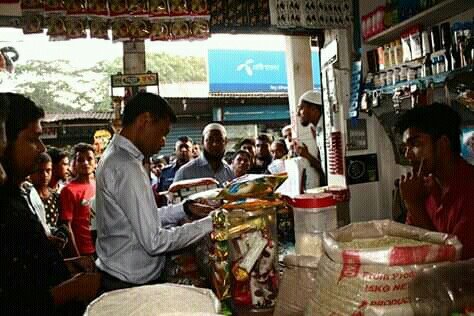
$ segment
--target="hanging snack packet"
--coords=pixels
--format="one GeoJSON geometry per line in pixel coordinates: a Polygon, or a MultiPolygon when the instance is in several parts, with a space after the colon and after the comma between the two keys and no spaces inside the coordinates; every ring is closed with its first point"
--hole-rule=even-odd
{"type": "Polygon", "coordinates": [[[153,41],[159,40],[162,41],[167,41],[170,39],[169,22],[170,21],[162,20],[152,20],[151,23],[151,30],[150,39],[153,41]]]}
{"type": "Polygon", "coordinates": [[[107,0],[88,0],[88,13],[91,15],[104,16],[108,16],[107,0]]]}
{"type": "Polygon", "coordinates": [[[188,21],[180,19],[172,21],[171,25],[171,29],[170,33],[172,41],[173,40],[186,39],[190,37],[191,35],[191,31],[189,26],[188,21]]]}
{"type": "Polygon", "coordinates": [[[112,22],[112,37],[113,41],[126,41],[130,40],[129,31],[129,27],[130,21],[126,19],[117,19],[112,22]]]}
{"type": "Polygon", "coordinates": [[[44,8],[46,12],[51,13],[56,13],[63,12],[65,11],[65,7],[64,2],[63,0],[45,0],[44,3],[44,8]]]}
{"type": "Polygon", "coordinates": [[[65,16],[61,15],[51,15],[48,19],[48,28],[47,35],[50,36],[50,39],[55,40],[65,40],[67,37],[67,32],[66,25],[65,16]]]}
{"type": "Polygon", "coordinates": [[[87,5],[86,0],[81,0],[79,1],[75,0],[65,0],[64,3],[66,11],[68,15],[80,15],[87,14],[87,5]]]}
{"type": "Polygon", "coordinates": [[[26,10],[43,10],[44,8],[43,1],[39,0],[24,0],[22,1],[21,2],[21,8],[23,11],[26,10]]]}
{"type": "Polygon", "coordinates": [[[227,200],[236,200],[250,197],[255,198],[260,198],[271,197],[277,188],[287,179],[287,175],[264,175],[248,174],[233,180],[227,185],[221,193],[220,197],[227,200]]]}
{"type": "Polygon", "coordinates": [[[125,16],[128,14],[128,10],[127,1],[125,0],[110,0],[109,2],[110,16],[114,17],[125,16]]]}
{"type": "Polygon", "coordinates": [[[210,34],[210,30],[209,21],[208,19],[203,19],[199,18],[191,22],[191,30],[192,38],[195,39],[204,39],[209,38],[210,34]]]}
{"type": "Polygon", "coordinates": [[[138,18],[131,20],[129,27],[129,34],[131,39],[137,39],[142,40],[150,38],[150,28],[148,20],[146,20],[142,18],[138,18]]]}
{"type": "Polygon", "coordinates": [[[22,28],[24,34],[29,34],[42,33],[43,31],[43,16],[40,14],[36,12],[24,12],[23,15],[23,20],[22,18],[23,24],[22,28]]]}
{"type": "Polygon", "coordinates": [[[128,7],[129,13],[130,15],[139,16],[146,16],[149,14],[148,5],[148,1],[144,0],[128,0],[128,7]]]}
{"type": "Polygon", "coordinates": [[[90,34],[91,38],[93,38],[104,39],[109,40],[109,36],[108,32],[109,28],[109,19],[105,17],[91,17],[90,20],[90,34]]]}
{"type": "Polygon", "coordinates": [[[186,0],[169,0],[170,15],[173,16],[184,16],[189,14],[189,9],[186,0]]]}
{"type": "Polygon", "coordinates": [[[149,9],[151,17],[156,17],[169,16],[169,11],[168,2],[165,0],[150,0],[149,3],[150,11],[149,9]]]}
{"type": "Polygon", "coordinates": [[[87,21],[88,20],[83,17],[71,17],[67,16],[65,20],[66,23],[67,39],[86,38],[87,36],[86,30],[87,26],[87,21]]]}
{"type": "Polygon", "coordinates": [[[209,15],[208,5],[206,0],[191,0],[190,3],[190,11],[191,15],[209,15]]]}

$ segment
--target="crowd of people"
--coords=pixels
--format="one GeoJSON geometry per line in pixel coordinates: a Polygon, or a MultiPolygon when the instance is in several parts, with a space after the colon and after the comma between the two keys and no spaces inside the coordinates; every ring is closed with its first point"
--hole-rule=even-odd
{"type": "MultiPolygon", "coordinates": [[[[311,167],[324,175],[318,152],[310,153],[306,145],[294,143],[290,127],[283,127],[281,138],[273,140],[267,135],[242,139],[226,162],[227,130],[220,123],[210,123],[202,130],[202,138],[195,142],[185,135],[179,137],[175,145],[174,159],[170,161],[156,157],[165,142],[172,125],[177,119],[167,101],[158,95],[143,92],[130,99],[124,109],[121,132],[115,134],[98,162],[92,145],[82,143],[76,144],[71,154],[56,148],[46,148],[41,140],[43,109],[21,94],[0,93],[0,227],[2,238],[0,258],[4,270],[0,285],[0,310],[20,315],[41,314],[81,315],[86,305],[102,292],[162,282],[167,253],[192,245],[212,231],[211,206],[189,199],[176,204],[168,203],[165,193],[174,182],[207,177],[215,179],[221,187],[235,178],[250,173],[269,174],[273,163],[298,155],[307,159],[311,167]]],[[[434,230],[457,234],[465,248],[465,259],[474,256],[469,229],[474,223],[472,195],[474,170],[459,157],[459,119],[448,106],[436,104],[426,109],[415,109],[402,116],[397,126],[404,139],[405,154],[417,172],[402,177],[400,184],[401,195],[408,210],[408,223],[434,230]],[[436,121],[445,127],[438,129],[436,121]]],[[[314,92],[304,94],[300,100],[298,111],[302,126],[317,126],[322,112],[321,96],[314,92]]]]}
{"type": "Polygon", "coordinates": [[[273,161],[290,157],[284,138],[273,141],[266,135],[243,139],[232,152],[225,154],[228,141],[226,128],[218,123],[210,123],[203,129],[201,140],[195,142],[185,135],[176,140],[174,158],[167,160],[157,156],[176,117],[166,100],[155,94],[141,93],[127,102],[122,119],[122,130],[114,136],[98,162],[92,145],[84,143],[75,144],[71,153],[52,147],[46,148],[41,139],[44,110],[26,97],[12,93],[2,93],[0,105],[1,137],[0,199],[2,207],[0,227],[5,238],[1,253],[2,266],[7,270],[0,286],[0,303],[14,314],[82,314],[87,303],[103,292],[145,284],[162,283],[166,254],[197,242],[212,230],[210,214],[212,207],[190,200],[171,205],[163,194],[176,181],[207,177],[213,178],[222,186],[235,178],[250,173],[271,173],[268,167],[273,161]]]}

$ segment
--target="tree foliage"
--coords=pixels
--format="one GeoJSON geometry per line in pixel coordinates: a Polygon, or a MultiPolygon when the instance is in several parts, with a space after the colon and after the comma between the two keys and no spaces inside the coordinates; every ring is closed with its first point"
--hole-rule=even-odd
{"type": "MultiPolygon", "coordinates": [[[[89,68],[76,68],[67,60],[44,61],[40,60],[31,60],[24,64],[17,64],[14,79],[16,83],[16,91],[25,94],[42,107],[48,112],[68,112],[80,110],[87,111],[107,111],[111,109],[110,86],[110,76],[122,71],[122,58],[117,58],[110,61],[101,61],[89,68]]],[[[202,82],[207,80],[205,58],[176,56],[163,53],[153,54],[147,53],[147,70],[159,73],[160,83],[195,82],[202,82]]]]}

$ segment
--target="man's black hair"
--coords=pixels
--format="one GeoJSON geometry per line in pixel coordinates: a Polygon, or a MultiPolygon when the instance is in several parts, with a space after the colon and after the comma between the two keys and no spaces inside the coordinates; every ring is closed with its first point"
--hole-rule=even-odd
{"type": "Polygon", "coordinates": [[[240,155],[246,155],[248,158],[250,162],[251,160],[251,156],[249,152],[245,150],[237,150],[232,156],[232,160],[230,161],[234,161],[237,156],[240,155]]]}
{"type": "Polygon", "coordinates": [[[2,93],[2,99],[5,99],[9,106],[9,110],[6,122],[6,134],[8,143],[11,144],[15,141],[21,131],[27,128],[29,124],[33,123],[38,120],[44,118],[45,114],[44,110],[28,98],[20,94],[12,93],[2,93]]]}
{"type": "Polygon", "coordinates": [[[73,150],[74,154],[74,157],[76,157],[77,153],[84,153],[90,151],[95,154],[95,150],[93,146],[91,144],[83,143],[79,143],[75,145],[73,150]]]}
{"type": "Polygon", "coordinates": [[[8,103],[9,103],[7,99],[4,95],[3,93],[1,94],[0,95],[0,122],[4,122],[7,120],[8,114],[8,103]]]}
{"type": "Polygon", "coordinates": [[[123,115],[122,120],[122,125],[126,127],[132,124],[139,115],[143,113],[148,112],[153,115],[157,119],[164,119],[169,118],[172,123],[175,123],[177,120],[176,116],[168,103],[165,99],[158,95],[152,93],[144,92],[140,92],[130,99],[125,106],[123,115]]]}
{"type": "Polygon", "coordinates": [[[266,143],[270,145],[272,141],[270,137],[269,136],[265,134],[260,134],[262,135],[258,135],[257,140],[259,140],[266,143]]]}
{"type": "Polygon", "coordinates": [[[433,103],[432,105],[416,107],[402,114],[399,118],[395,126],[396,130],[399,134],[403,134],[408,128],[415,128],[422,132],[430,135],[433,141],[437,141],[440,137],[445,136],[449,139],[451,150],[454,154],[459,154],[461,149],[461,143],[460,139],[461,131],[460,129],[461,119],[458,113],[449,106],[442,103],[433,103]]]}
{"type": "Polygon", "coordinates": [[[178,137],[177,141],[184,143],[192,142],[190,143],[193,144],[193,140],[190,137],[186,136],[181,136],[179,137],[178,137]]]}
{"type": "Polygon", "coordinates": [[[45,163],[52,162],[52,160],[50,156],[47,152],[42,152],[44,153],[41,153],[38,159],[38,162],[41,164],[45,163]]]}
{"type": "Polygon", "coordinates": [[[256,145],[255,139],[251,138],[247,138],[243,139],[240,143],[240,147],[244,145],[249,144],[255,147],[256,145]]]}
{"type": "Polygon", "coordinates": [[[55,147],[50,147],[47,151],[48,154],[50,155],[53,165],[57,165],[62,160],[67,157],[68,159],[69,157],[69,153],[65,151],[59,149],[55,147]]]}

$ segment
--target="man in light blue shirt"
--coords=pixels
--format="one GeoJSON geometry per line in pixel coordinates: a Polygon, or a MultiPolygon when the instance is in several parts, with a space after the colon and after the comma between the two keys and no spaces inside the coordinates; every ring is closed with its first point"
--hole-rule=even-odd
{"type": "Polygon", "coordinates": [[[174,182],[182,180],[210,177],[216,179],[222,187],[227,182],[232,180],[235,176],[231,168],[223,159],[227,142],[227,136],[225,128],[221,124],[215,123],[209,123],[204,129],[202,135],[203,151],[199,157],[189,162],[180,168],[176,173],[174,180],[174,182]]]}
{"type": "Polygon", "coordinates": [[[165,143],[165,138],[169,131],[171,123],[176,121],[176,117],[166,101],[157,95],[143,92],[133,97],[125,106],[122,123],[123,127],[122,131],[114,136],[100,160],[96,173],[97,183],[96,203],[97,229],[97,267],[102,273],[104,291],[144,284],[155,283],[159,280],[165,264],[165,256],[167,252],[180,249],[198,241],[212,230],[211,216],[205,216],[210,212],[209,208],[189,201],[176,205],[161,208],[157,208],[147,172],[143,166],[143,161],[159,151],[165,143]],[[170,228],[187,216],[204,218],[182,226],[170,228]]]}

